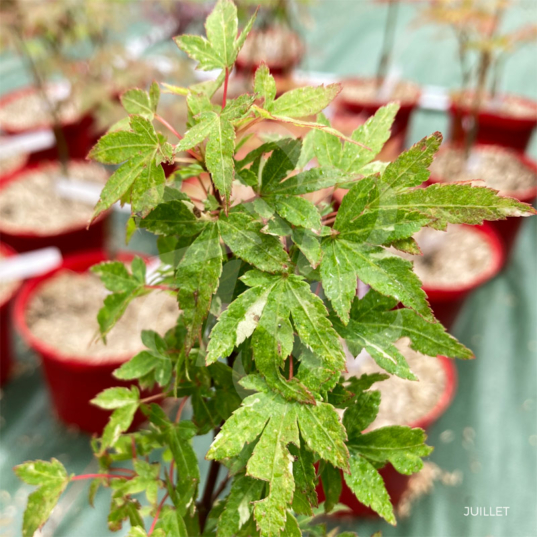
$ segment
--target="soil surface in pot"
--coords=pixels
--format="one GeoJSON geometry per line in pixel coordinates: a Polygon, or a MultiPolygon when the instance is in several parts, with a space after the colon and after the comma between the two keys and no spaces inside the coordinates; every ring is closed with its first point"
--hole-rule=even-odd
{"type": "MultiPolygon", "coordinates": [[[[23,93],[0,106],[0,128],[7,130],[29,130],[33,128],[52,124],[52,116],[48,104],[37,91],[23,93]]],[[[66,124],[76,121],[81,116],[80,105],[76,99],[70,99],[59,106],[59,117],[62,122],[66,124]]],[[[54,103],[56,89],[52,88],[49,92],[50,100],[54,103]]]]}
{"type": "Polygon", "coordinates": [[[454,225],[449,227],[447,232],[425,228],[416,234],[415,238],[424,255],[418,256],[397,252],[402,256],[414,262],[414,270],[425,287],[440,288],[455,288],[472,284],[488,269],[492,258],[492,250],[490,245],[483,235],[467,227],[454,225]]]}
{"type": "Polygon", "coordinates": [[[97,314],[108,293],[97,276],[88,272],[79,274],[65,269],[43,284],[29,302],[26,313],[26,322],[33,335],[48,345],[56,349],[61,356],[93,363],[105,363],[123,357],[130,357],[144,349],[140,336],[141,330],[155,330],[162,334],[174,325],[179,314],[178,304],[175,298],[164,292],[155,292],[136,299],[128,306],[124,315],[107,336],[107,345],[98,336],[97,314]]]}
{"type": "MultiPolygon", "coordinates": [[[[7,232],[18,233],[34,233],[40,235],[49,235],[57,233],[74,226],[87,224],[93,212],[93,204],[77,201],[61,196],[56,189],[56,181],[61,175],[60,166],[56,163],[23,172],[16,180],[10,181],[8,185],[0,191],[0,228],[7,232]]],[[[69,178],[74,181],[80,181],[94,183],[100,186],[104,185],[108,177],[107,171],[98,164],[81,162],[74,162],[69,165],[69,178]]]]}
{"type": "Polygon", "coordinates": [[[251,33],[246,40],[244,45],[239,54],[238,58],[243,64],[250,65],[257,65],[265,61],[269,66],[274,65],[288,65],[294,63],[297,58],[302,52],[302,45],[300,40],[296,33],[282,26],[276,26],[264,31],[256,31],[251,33]]]}
{"type": "MultiPolygon", "coordinates": [[[[371,390],[377,390],[381,392],[381,401],[378,416],[369,428],[374,429],[390,425],[408,425],[413,423],[429,414],[439,401],[443,394],[447,384],[446,372],[439,358],[426,356],[415,351],[410,348],[408,338],[404,338],[395,344],[398,349],[405,357],[413,373],[418,377],[419,381],[412,381],[393,376],[386,380],[374,384],[371,390]]],[[[365,351],[357,360],[364,358],[362,362],[349,366],[349,372],[358,377],[365,373],[384,372],[365,351]]]]}
{"type": "MultiPolygon", "coordinates": [[[[8,282],[0,280],[0,305],[2,305],[11,294],[17,287],[20,283],[17,281],[8,281],[8,282]]],[[[0,251],[0,265],[5,257],[0,251]]]]}
{"type": "Polygon", "coordinates": [[[445,182],[466,181],[484,181],[486,186],[498,190],[503,194],[520,192],[537,187],[537,174],[520,160],[516,154],[506,150],[499,150],[493,147],[487,148],[482,146],[472,152],[466,162],[464,155],[464,150],[457,148],[448,148],[438,153],[430,168],[432,175],[445,182]]]}
{"type": "Polygon", "coordinates": [[[28,155],[23,153],[16,153],[11,155],[6,158],[0,158],[0,177],[11,174],[24,166],[28,158],[28,155]]]}
{"type": "MultiPolygon", "coordinates": [[[[339,96],[343,100],[350,102],[369,104],[367,103],[376,104],[379,100],[378,94],[379,90],[376,79],[365,79],[361,80],[353,80],[343,81],[343,88],[339,96]]],[[[418,85],[408,81],[400,80],[396,85],[391,94],[385,101],[391,101],[396,100],[405,103],[414,101],[419,97],[420,89],[418,85]]]]}
{"type": "MultiPolygon", "coordinates": [[[[532,119],[537,120],[537,104],[525,98],[521,98],[510,95],[503,95],[495,98],[488,96],[484,98],[480,108],[482,112],[491,113],[517,119],[532,119]]],[[[456,104],[464,106],[466,108],[472,108],[474,98],[473,93],[468,92],[463,95],[454,95],[453,100],[456,104]]]]}

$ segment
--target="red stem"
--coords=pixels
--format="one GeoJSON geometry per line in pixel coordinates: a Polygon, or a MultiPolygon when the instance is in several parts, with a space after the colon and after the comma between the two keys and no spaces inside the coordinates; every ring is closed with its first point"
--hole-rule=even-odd
{"type": "MultiPolygon", "coordinates": [[[[177,414],[175,419],[175,423],[179,423],[183,409],[185,405],[188,398],[188,396],[185,396],[182,400],[178,409],[177,414]]],[[[170,464],[170,466],[169,475],[170,473],[170,479],[173,485],[174,478],[173,475],[175,462],[173,458],[170,464]]]]}
{"type": "MultiPolygon", "coordinates": [[[[165,120],[165,119],[158,115],[155,115],[154,118],[166,127],[180,140],[184,137],[182,135],[165,120]]],[[[186,151],[193,157],[197,160],[200,161],[202,160],[201,156],[193,150],[190,149],[186,151]]]]}
{"type": "Polygon", "coordinates": [[[203,182],[200,176],[197,176],[197,179],[200,185],[205,193],[206,196],[208,196],[208,191],[203,182]]]}
{"type": "Polygon", "coordinates": [[[161,393],[159,394],[145,398],[140,400],[141,403],[146,403],[154,401],[167,396],[165,395],[167,394],[161,393]]]}
{"type": "Polygon", "coordinates": [[[293,367],[293,359],[291,355],[289,358],[289,376],[288,380],[294,379],[293,378],[293,372],[294,374],[293,367]]]}
{"type": "Polygon", "coordinates": [[[332,212],[327,214],[322,217],[323,221],[325,219],[329,219],[335,216],[337,216],[338,211],[334,211],[332,212]]]}
{"type": "Polygon", "coordinates": [[[225,73],[225,77],[223,93],[222,108],[222,109],[225,108],[227,100],[227,96],[229,77],[229,71],[227,67],[226,66],[225,73]]]}
{"type": "Polygon", "coordinates": [[[133,459],[135,459],[137,458],[136,445],[135,439],[133,435],[131,438],[132,455],[133,459]]]}
{"type": "Polygon", "coordinates": [[[154,118],[170,130],[177,138],[181,140],[184,137],[174,129],[165,119],[158,115],[155,115],[154,118]]]}
{"type": "Polygon", "coordinates": [[[112,467],[111,469],[114,471],[119,472],[123,472],[127,473],[131,475],[135,475],[137,473],[133,470],[124,468],[120,468],[112,467]]]}
{"type": "Polygon", "coordinates": [[[154,530],[155,527],[160,515],[161,510],[165,502],[168,497],[168,493],[166,493],[164,497],[162,499],[158,506],[157,511],[154,518],[151,526],[148,533],[148,536],[150,536],[154,530]]]}
{"type": "Polygon", "coordinates": [[[173,458],[170,464],[169,475],[169,476],[170,481],[173,486],[174,480],[174,475],[173,477],[175,461],[173,458]]]}
{"type": "Polygon", "coordinates": [[[177,414],[175,420],[175,424],[179,423],[183,409],[187,401],[188,397],[189,396],[185,396],[182,400],[178,409],[177,414]]]}
{"type": "Polygon", "coordinates": [[[118,475],[108,474],[82,474],[84,475],[80,475],[72,477],[71,480],[74,481],[89,479],[102,478],[107,478],[109,479],[114,478],[131,479],[130,477],[118,475]]]}
{"type": "Polygon", "coordinates": [[[168,286],[162,285],[145,285],[144,287],[147,289],[152,289],[170,291],[175,292],[179,289],[172,288],[168,286]]]}

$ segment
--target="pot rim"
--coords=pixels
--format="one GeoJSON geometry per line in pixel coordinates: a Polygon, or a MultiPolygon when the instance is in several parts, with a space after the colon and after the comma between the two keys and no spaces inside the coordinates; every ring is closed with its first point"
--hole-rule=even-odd
{"type": "Polygon", "coordinates": [[[450,286],[436,286],[423,284],[422,288],[425,292],[429,300],[452,300],[453,295],[465,294],[479,287],[497,275],[501,270],[504,264],[506,255],[503,244],[497,231],[489,224],[486,222],[480,225],[457,224],[460,226],[468,229],[475,233],[479,234],[489,245],[491,252],[491,261],[487,267],[482,273],[477,275],[470,283],[450,286]]]}
{"type": "Polygon", "coordinates": [[[13,176],[28,166],[30,157],[30,153],[24,152],[20,152],[16,154],[23,156],[21,157],[23,157],[21,165],[3,174],[4,175],[0,174],[0,183],[1,185],[2,181],[13,176]]]}
{"type": "MultiPolygon", "coordinates": [[[[491,151],[508,153],[537,175],[537,162],[522,152],[512,148],[489,144],[475,144],[473,150],[479,152],[491,151]]],[[[537,196],[537,185],[526,189],[515,191],[505,191],[501,196],[514,198],[525,203],[531,203],[537,196]]],[[[462,148],[462,144],[458,143],[446,143],[441,146],[438,153],[441,154],[453,149],[462,148]]],[[[433,184],[455,184],[459,182],[448,183],[439,176],[431,173],[428,183],[433,184]]]]}
{"type": "MultiPolygon", "coordinates": [[[[528,127],[537,125],[537,117],[523,117],[510,115],[497,110],[483,109],[479,111],[479,116],[485,119],[499,119],[508,120],[509,122],[527,125],[528,127]]],[[[458,104],[457,97],[467,92],[462,92],[451,92],[450,97],[450,113],[455,114],[459,111],[466,115],[471,113],[471,105],[458,104]]],[[[510,94],[502,94],[501,97],[508,97],[513,100],[524,103],[534,110],[537,115],[537,102],[528,97],[510,94]]]]}
{"type": "MultiPolygon", "coordinates": [[[[290,69],[294,67],[300,62],[304,55],[305,51],[305,46],[303,41],[298,33],[292,30],[288,33],[295,41],[298,46],[296,54],[286,61],[282,60],[268,61],[264,60],[260,61],[253,61],[249,59],[246,59],[239,54],[236,59],[235,64],[237,71],[241,71],[250,70],[254,73],[262,64],[266,64],[269,70],[279,70],[290,69]]],[[[251,31],[248,37],[263,33],[275,33],[276,29],[274,28],[270,28],[266,31],[256,30],[251,31]]]]}
{"type": "MultiPolygon", "coordinates": [[[[8,293],[4,299],[0,300],[0,307],[3,307],[11,301],[16,295],[20,289],[23,284],[23,280],[16,281],[14,286],[10,293],[8,293]]],[[[2,256],[8,258],[18,254],[13,248],[8,245],[4,243],[0,242],[0,252],[2,256]]]]}
{"type": "MultiPolygon", "coordinates": [[[[46,356],[50,360],[65,368],[70,369],[79,373],[86,370],[109,370],[111,366],[118,366],[134,357],[132,353],[121,356],[104,357],[97,363],[93,363],[86,357],[76,357],[72,354],[64,354],[53,346],[43,341],[33,334],[26,321],[26,313],[29,302],[46,282],[52,279],[58,273],[65,270],[69,270],[80,273],[86,272],[93,265],[103,261],[112,260],[106,251],[100,249],[88,250],[66,256],[60,266],[38,277],[29,280],[24,283],[20,292],[15,299],[13,314],[14,325],[28,346],[38,353],[41,357],[46,356]]],[[[149,258],[146,254],[128,251],[121,251],[114,259],[126,262],[130,261],[137,255],[147,262],[149,258]]]]}
{"type": "MultiPolygon", "coordinates": [[[[416,96],[412,99],[402,101],[395,99],[380,100],[375,98],[374,100],[361,101],[357,99],[349,99],[344,97],[343,90],[337,97],[336,102],[338,107],[349,110],[349,107],[363,106],[365,108],[379,108],[393,102],[400,102],[399,114],[403,110],[411,110],[416,107],[421,97],[422,91],[420,86],[416,83],[410,80],[402,79],[401,82],[407,82],[416,86],[417,92],[416,96]]],[[[342,86],[349,85],[359,85],[372,80],[376,80],[376,77],[364,77],[354,76],[352,77],[344,78],[340,81],[342,86]]]]}
{"type": "Polygon", "coordinates": [[[456,393],[458,382],[457,370],[453,360],[444,356],[439,355],[437,358],[441,364],[446,377],[446,383],[443,391],[439,399],[432,409],[427,414],[408,425],[409,427],[426,429],[433,425],[447,410],[453,401],[456,393]]]}
{"type": "MultiPolygon", "coordinates": [[[[55,233],[39,233],[35,231],[18,231],[8,227],[4,229],[0,221],[0,233],[9,236],[17,237],[25,239],[41,239],[55,237],[63,237],[72,233],[85,230],[88,226],[88,222],[78,223],[74,223],[55,233]]],[[[59,160],[46,160],[36,163],[29,163],[12,174],[0,178],[0,192],[13,182],[23,178],[26,174],[42,168],[59,164],[59,160]]],[[[92,223],[92,225],[107,217],[111,213],[112,209],[108,209],[99,215],[92,223]]],[[[86,160],[80,159],[70,159],[71,163],[89,164],[86,160]]]]}

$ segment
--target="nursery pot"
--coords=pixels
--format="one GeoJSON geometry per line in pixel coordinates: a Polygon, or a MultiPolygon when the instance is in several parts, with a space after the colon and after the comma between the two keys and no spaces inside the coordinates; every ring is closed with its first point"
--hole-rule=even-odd
{"type": "MultiPolygon", "coordinates": [[[[524,218],[516,217],[509,217],[504,220],[494,221],[487,223],[497,231],[502,241],[506,259],[510,258],[509,257],[524,218]]],[[[500,195],[511,197],[528,204],[533,204],[537,197],[537,184],[535,186],[521,190],[513,191],[505,191],[500,195]]],[[[519,160],[522,165],[531,170],[537,175],[537,162],[536,162],[518,151],[514,151],[495,146],[494,150],[499,151],[509,151],[509,153],[519,160]]],[[[429,181],[430,184],[446,182],[442,178],[432,172],[429,181]]],[[[445,151],[449,149],[449,146],[445,146],[439,151],[445,151]]],[[[486,183],[486,177],[483,177],[484,182],[486,183]]],[[[475,148],[479,150],[479,144],[475,148]]],[[[481,147],[485,147],[484,143],[481,147]]]]}
{"type": "MultiPolygon", "coordinates": [[[[12,300],[19,290],[21,283],[17,282],[10,290],[8,294],[0,299],[0,386],[3,385],[9,376],[13,360],[12,338],[10,316],[10,311],[12,300]]],[[[0,253],[2,257],[9,257],[16,254],[15,250],[4,244],[0,243],[0,253]]]]}
{"type": "Polygon", "coordinates": [[[11,155],[7,158],[0,158],[0,181],[5,178],[10,176],[16,173],[22,169],[27,165],[29,157],[26,153],[17,154],[11,155]]]}
{"type": "MultiPolygon", "coordinates": [[[[420,419],[408,425],[413,428],[421,428],[426,430],[434,424],[445,412],[452,402],[455,395],[457,383],[457,375],[456,368],[452,360],[442,356],[438,356],[446,376],[446,384],[441,396],[435,406],[424,416],[420,419]]],[[[395,508],[399,503],[404,493],[407,488],[410,476],[398,473],[389,462],[380,472],[391,500],[395,508]]],[[[340,503],[348,507],[350,511],[341,511],[336,514],[340,516],[346,516],[350,514],[362,517],[367,516],[378,517],[377,513],[368,507],[359,502],[345,482],[342,471],[342,491],[340,497],[340,503]]],[[[321,483],[317,487],[317,491],[319,502],[323,502],[325,498],[321,483]]]]}
{"type": "MultiPolygon", "coordinates": [[[[293,41],[295,50],[293,54],[286,58],[267,58],[265,54],[262,60],[248,57],[246,48],[243,48],[237,57],[235,64],[236,73],[240,75],[252,76],[262,63],[266,63],[272,75],[276,77],[287,77],[301,61],[304,55],[304,46],[299,36],[294,32],[289,32],[288,39],[293,41]]],[[[278,33],[278,29],[269,28],[265,31],[255,30],[251,31],[247,39],[247,43],[253,43],[261,34],[269,35],[278,33]]]]}
{"type": "MultiPolygon", "coordinates": [[[[110,220],[111,212],[107,211],[101,215],[87,228],[87,222],[78,222],[68,226],[60,231],[52,233],[41,233],[37,230],[24,230],[16,231],[10,227],[3,227],[0,221],[0,233],[3,242],[9,245],[19,252],[24,252],[51,246],[55,246],[64,254],[85,249],[94,249],[103,248],[105,241],[110,220]]],[[[0,178],[0,197],[4,188],[13,182],[24,179],[26,174],[48,164],[30,164],[18,172],[6,177],[0,178]]]]}
{"type": "MultiPolygon", "coordinates": [[[[15,302],[14,309],[14,320],[17,329],[25,341],[40,357],[56,413],[65,424],[74,425],[87,432],[100,434],[107,423],[110,412],[89,403],[97,394],[108,388],[119,386],[131,386],[133,382],[118,381],[112,374],[120,365],[131,359],[132,355],[118,356],[108,359],[103,363],[91,363],[88,359],[63,354],[57,349],[41,340],[32,333],[26,321],[26,314],[30,302],[42,286],[59,272],[65,269],[80,273],[86,272],[91,266],[110,259],[104,251],[94,250],[74,254],[65,258],[61,266],[44,275],[28,281],[23,286],[15,302]]],[[[121,253],[116,259],[125,262],[131,261],[135,255],[130,253],[121,253]]],[[[142,414],[138,412],[132,426],[140,425],[144,420],[142,414]]]]}
{"type": "Polygon", "coordinates": [[[444,286],[422,285],[425,292],[432,310],[436,318],[449,330],[452,326],[467,297],[476,289],[496,276],[502,269],[505,259],[505,255],[503,246],[497,232],[488,223],[481,226],[462,226],[480,234],[483,239],[488,243],[491,253],[491,258],[488,267],[471,282],[465,285],[455,284],[452,286],[444,286]]]}
{"type": "MultiPolygon", "coordinates": [[[[489,144],[512,148],[524,152],[528,145],[534,129],[537,125],[537,103],[522,97],[510,97],[534,110],[534,117],[518,117],[506,114],[500,110],[496,111],[488,109],[482,110],[478,113],[478,129],[476,142],[484,144],[489,144]]],[[[453,100],[449,107],[451,141],[456,142],[463,142],[465,137],[465,131],[462,124],[471,118],[471,106],[453,100]]]]}
{"type": "MultiPolygon", "coordinates": [[[[378,109],[397,99],[382,100],[374,99],[370,99],[362,101],[346,96],[343,90],[336,100],[339,109],[338,114],[352,114],[362,116],[364,121],[375,114],[378,109]]],[[[400,103],[400,107],[395,118],[391,131],[391,140],[397,140],[399,151],[402,151],[407,134],[410,120],[412,113],[417,106],[420,96],[419,91],[414,98],[400,103]]],[[[343,82],[346,85],[360,85],[365,83],[366,79],[353,78],[343,82]]]]}
{"type": "MultiPolygon", "coordinates": [[[[92,134],[92,130],[94,125],[94,120],[91,113],[86,113],[74,119],[62,122],[61,126],[70,158],[74,159],[78,158],[83,159],[87,156],[95,138],[92,134]]],[[[18,135],[41,130],[54,129],[50,122],[40,124],[38,123],[29,127],[18,127],[12,124],[0,124],[0,129],[9,135],[18,135]]],[[[12,103],[19,99],[23,99],[29,95],[36,92],[35,88],[29,87],[9,93],[0,99],[0,108],[12,103]]],[[[40,150],[30,154],[30,162],[39,162],[42,160],[56,160],[59,156],[57,146],[51,148],[40,150]]]]}

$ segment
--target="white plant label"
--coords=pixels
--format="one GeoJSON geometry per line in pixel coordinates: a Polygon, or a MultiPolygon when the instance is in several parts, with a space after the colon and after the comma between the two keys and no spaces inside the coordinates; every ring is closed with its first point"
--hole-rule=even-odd
{"type": "MultiPolygon", "coordinates": [[[[100,194],[102,189],[102,185],[85,181],[72,180],[67,177],[59,177],[56,181],[56,193],[62,198],[81,202],[93,206],[97,204],[100,198],[100,194]]],[[[126,204],[122,207],[118,202],[113,207],[118,211],[130,214],[131,210],[130,204],[126,204]]]]}
{"type": "Polygon", "coordinates": [[[51,129],[45,129],[32,132],[9,136],[0,138],[0,159],[7,159],[15,154],[36,152],[53,147],[55,144],[55,140],[54,135],[51,129]]]}
{"type": "Polygon", "coordinates": [[[9,257],[2,258],[0,261],[0,282],[20,281],[24,279],[41,275],[58,267],[62,262],[62,256],[60,250],[54,246],[19,254],[9,257]]]}

